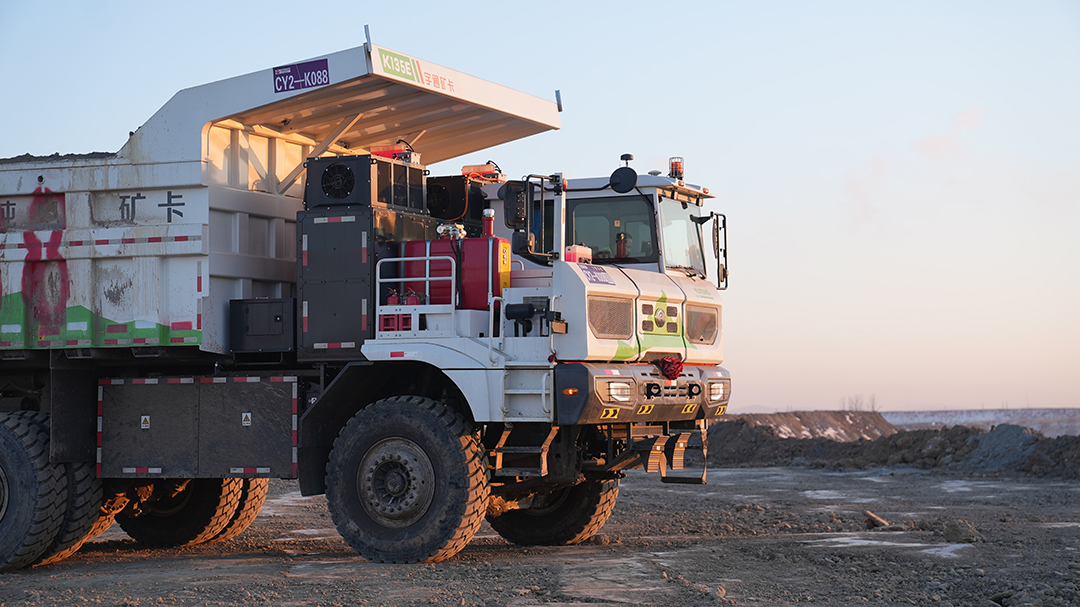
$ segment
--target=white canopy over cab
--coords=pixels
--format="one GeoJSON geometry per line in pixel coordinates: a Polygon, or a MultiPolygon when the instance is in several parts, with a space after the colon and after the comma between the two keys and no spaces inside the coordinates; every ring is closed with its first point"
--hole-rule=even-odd
{"type": "Polygon", "coordinates": [[[230,185],[284,194],[301,176],[303,159],[328,153],[356,154],[408,142],[427,165],[560,127],[555,103],[375,45],[368,45],[182,90],[137,131],[119,155],[129,157],[134,163],[207,162],[207,182],[221,181],[221,173],[234,172],[230,185]],[[229,132],[270,139],[287,144],[275,158],[267,158],[246,172],[267,173],[265,165],[275,164],[272,174],[261,175],[270,186],[252,187],[229,164],[244,164],[244,158],[229,158],[227,154],[245,147],[244,141],[235,141],[229,132]]]}

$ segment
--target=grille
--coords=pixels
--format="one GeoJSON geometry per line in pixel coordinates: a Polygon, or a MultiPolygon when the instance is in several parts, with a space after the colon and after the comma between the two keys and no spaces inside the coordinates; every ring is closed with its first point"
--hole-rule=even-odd
{"type": "Polygon", "coordinates": [[[618,339],[629,339],[633,334],[632,318],[633,314],[633,301],[628,299],[591,296],[588,300],[588,320],[590,328],[597,338],[618,339]]]}
{"type": "Polygon", "coordinates": [[[718,309],[690,306],[686,307],[685,334],[690,343],[711,344],[716,340],[718,325],[718,309]]]}

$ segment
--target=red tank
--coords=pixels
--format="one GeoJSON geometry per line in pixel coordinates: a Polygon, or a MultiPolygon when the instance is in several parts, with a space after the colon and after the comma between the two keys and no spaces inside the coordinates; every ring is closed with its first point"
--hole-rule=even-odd
{"type": "MultiPolygon", "coordinates": [[[[480,238],[458,239],[446,236],[434,241],[409,241],[404,244],[403,257],[445,256],[456,259],[461,288],[456,307],[463,309],[488,310],[489,275],[492,296],[501,296],[502,289],[510,285],[510,242],[491,234],[490,222],[485,216],[484,233],[480,238]]],[[[450,284],[448,280],[430,281],[430,304],[449,304],[457,287],[450,284]]],[[[441,260],[430,260],[431,277],[450,276],[450,262],[441,260]]],[[[405,262],[405,276],[409,278],[425,276],[425,262],[405,262]]],[[[425,282],[405,282],[406,295],[410,290],[421,294],[425,293],[425,282]]]]}

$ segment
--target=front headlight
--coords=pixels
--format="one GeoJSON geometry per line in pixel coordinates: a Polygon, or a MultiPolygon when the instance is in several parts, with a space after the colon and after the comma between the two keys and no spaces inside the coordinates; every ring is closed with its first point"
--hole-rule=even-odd
{"type": "Polygon", "coordinates": [[[610,400],[621,402],[628,402],[632,396],[632,388],[631,384],[624,382],[608,382],[608,392],[610,400]]]}
{"type": "Polygon", "coordinates": [[[708,398],[709,402],[721,402],[727,400],[730,395],[730,382],[724,381],[718,381],[714,382],[710,382],[708,386],[708,398]]]}
{"type": "Polygon", "coordinates": [[[602,400],[609,402],[629,402],[633,395],[634,384],[622,381],[610,381],[602,384],[598,393],[602,400]]]}

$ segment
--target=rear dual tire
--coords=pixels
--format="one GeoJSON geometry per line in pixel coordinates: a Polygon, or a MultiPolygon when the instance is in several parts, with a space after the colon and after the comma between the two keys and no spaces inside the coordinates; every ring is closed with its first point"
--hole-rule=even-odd
{"type": "Polygon", "coordinates": [[[37,412],[15,412],[0,415],[0,571],[10,571],[31,565],[40,559],[55,545],[68,513],[68,487],[69,477],[63,465],[49,463],[49,433],[47,429],[48,415],[37,412]]]}

